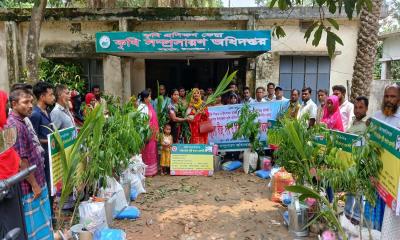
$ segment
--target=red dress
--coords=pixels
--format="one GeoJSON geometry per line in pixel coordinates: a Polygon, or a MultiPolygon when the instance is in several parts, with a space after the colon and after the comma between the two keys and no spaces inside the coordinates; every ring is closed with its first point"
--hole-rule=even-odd
{"type": "Polygon", "coordinates": [[[203,122],[207,121],[209,118],[209,113],[207,108],[205,108],[201,114],[196,114],[197,111],[192,107],[190,112],[189,115],[195,116],[193,121],[189,122],[189,126],[191,131],[191,135],[190,144],[208,144],[208,133],[200,133],[200,123],[203,122]]]}

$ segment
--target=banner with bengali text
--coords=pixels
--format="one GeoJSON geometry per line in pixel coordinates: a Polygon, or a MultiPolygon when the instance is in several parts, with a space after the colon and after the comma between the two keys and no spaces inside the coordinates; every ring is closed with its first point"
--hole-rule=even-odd
{"type": "Polygon", "coordinates": [[[400,206],[399,202],[400,196],[400,130],[383,122],[373,118],[371,122],[373,129],[371,138],[382,147],[383,150],[381,155],[381,159],[383,164],[383,168],[379,176],[377,189],[380,196],[383,198],[389,208],[396,212],[396,215],[400,216],[400,206]]]}
{"type": "Polygon", "coordinates": [[[220,31],[176,32],[100,32],[96,33],[96,52],[103,53],[113,53],[142,52],[148,53],[153,52],[245,52],[265,52],[271,50],[271,30],[231,30],[229,31],[220,31]]]}
{"type": "MultiPolygon", "coordinates": [[[[50,174],[51,190],[51,194],[53,197],[56,193],[61,191],[63,173],[60,152],[60,150],[57,144],[54,133],[48,135],[48,145],[50,174]]],[[[77,131],[75,127],[64,129],[59,131],[60,136],[63,143],[64,143],[64,147],[66,154],[69,154],[72,149],[72,145],[75,143],[77,136],[77,131]]]]}
{"type": "MultiPolygon", "coordinates": [[[[229,151],[238,151],[246,149],[249,147],[249,141],[246,139],[233,140],[233,134],[237,131],[238,125],[234,126],[230,129],[227,128],[228,123],[233,122],[238,120],[240,111],[242,104],[236,104],[232,105],[217,106],[208,108],[210,116],[214,129],[214,131],[208,134],[208,140],[210,144],[217,144],[220,150],[229,151]]],[[[285,111],[288,105],[288,100],[282,100],[280,101],[275,101],[249,104],[250,106],[259,112],[258,120],[261,124],[260,131],[260,140],[265,144],[267,140],[267,130],[269,126],[268,120],[276,120],[279,113],[285,111]]]]}

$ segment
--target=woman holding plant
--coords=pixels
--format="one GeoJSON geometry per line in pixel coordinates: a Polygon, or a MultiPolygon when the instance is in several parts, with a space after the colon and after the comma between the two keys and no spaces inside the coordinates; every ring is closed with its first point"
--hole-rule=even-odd
{"type": "Polygon", "coordinates": [[[184,107],[179,97],[179,92],[176,88],[171,91],[171,103],[168,107],[168,112],[170,121],[169,123],[171,127],[171,131],[173,138],[173,142],[178,144],[179,140],[181,131],[181,125],[178,123],[182,123],[188,120],[182,116],[184,113],[182,115],[182,111],[185,111],[184,107]]]}
{"type": "Polygon", "coordinates": [[[208,132],[200,132],[200,126],[205,123],[209,121],[209,115],[208,110],[206,105],[201,98],[201,94],[199,89],[195,88],[192,91],[192,96],[190,101],[189,106],[186,112],[188,119],[191,132],[191,136],[190,143],[193,144],[208,144],[208,132]]]}
{"type": "Polygon", "coordinates": [[[156,175],[158,170],[157,157],[157,136],[159,129],[158,121],[157,119],[157,115],[151,103],[151,97],[148,91],[144,90],[138,95],[140,103],[138,109],[140,111],[144,114],[146,114],[149,118],[150,129],[152,130],[152,135],[148,142],[142,151],[142,157],[144,162],[147,166],[145,176],[152,176],[156,175]]]}

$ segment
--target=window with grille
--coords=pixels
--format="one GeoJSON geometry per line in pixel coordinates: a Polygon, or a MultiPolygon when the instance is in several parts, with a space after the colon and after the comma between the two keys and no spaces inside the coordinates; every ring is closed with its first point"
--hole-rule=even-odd
{"type": "Polygon", "coordinates": [[[300,90],[304,87],[311,87],[312,91],[312,97],[313,101],[317,103],[317,89],[329,89],[330,83],[330,67],[331,63],[329,57],[325,56],[280,56],[280,74],[279,79],[280,85],[284,91],[284,95],[286,98],[290,98],[290,93],[291,89],[296,89],[300,90]]]}

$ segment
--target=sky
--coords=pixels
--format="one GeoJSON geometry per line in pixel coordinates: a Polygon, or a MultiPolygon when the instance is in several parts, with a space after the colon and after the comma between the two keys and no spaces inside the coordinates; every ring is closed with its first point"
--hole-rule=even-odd
{"type": "MultiPolygon", "coordinates": [[[[254,0],[230,0],[230,6],[233,7],[255,7],[258,5],[256,5],[254,0]]],[[[229,7],[229,0],[223,0],[223,3],[224,7],[229,7]]]]}

